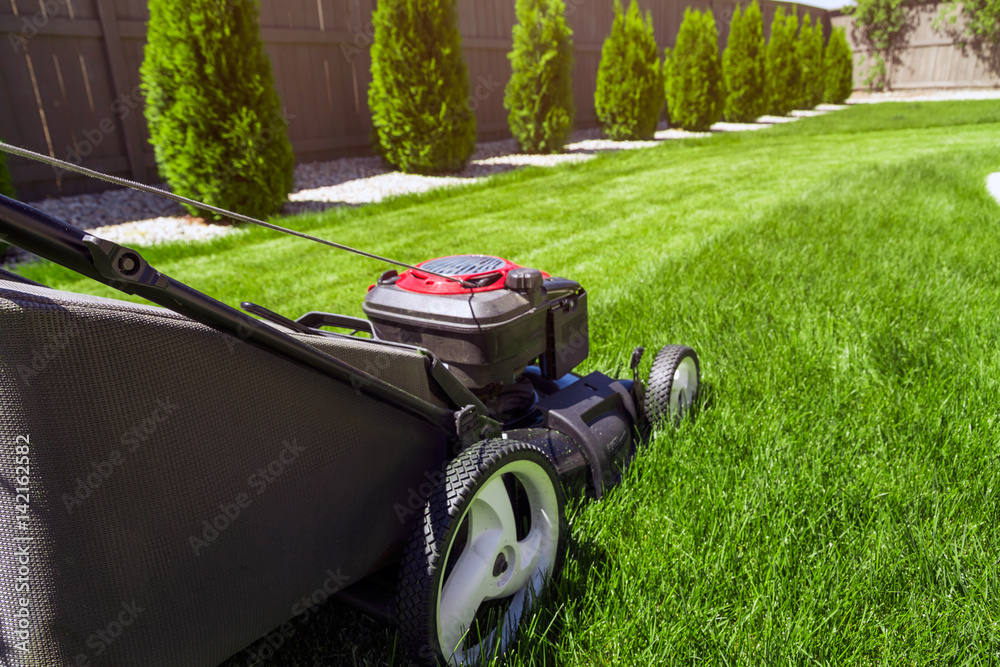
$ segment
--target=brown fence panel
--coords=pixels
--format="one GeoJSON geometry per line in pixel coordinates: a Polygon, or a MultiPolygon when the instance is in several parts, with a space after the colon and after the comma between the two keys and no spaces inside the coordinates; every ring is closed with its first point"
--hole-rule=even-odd
{"type": "MultiPolygon", "coordinates": [[[[110,60],[100,14],[95,0],[50,0],[39,2],[15,1],[0,5],[0,31],[6,39],[0,48],[1,94],[10,104],[0,104],[0,133],[10,140],[39,151],[113,173],[143,176],[141,170],[133,173],[128,162],[129,148],[138,148],[137,144],[127,145],[125,127],[112,113],[111,106],[116,97],[110,60]]],[[[29,198],[61,188],[64,193],[92,187],[75,178],[60,179],[52,168],[18,159],[10,159],[11,171],[22,197],[29,198]]]]}
{"type": "MultiPolygon", "coordinates": [[[[5,38],[0,50],[0,135],[13,143],[112,174],[152,183],[157,180],[155,158],[142,112],[139,70],[142,62],[148,16],[146,0],[0,0],[0,32],[5,38]]],[[[370,153],[371,120],[367,104],[372,34],[371,16],[376,0],[261,0],[261,30],[289,125],[289,136],[299,162],[370,153]]],[[[459,21],[470,78],[469,102],[475,111],[481,141],[509,136],[503,98],[511,70],[508,56],[515,19],[514,0],[460,0],[459,21]]],[[[613,0],[566,0],[568,21],[575,37],[574,97],[579,128],[596,125],[593,99],[602,44],[613,21],[613,0]]],[[[52,168],[12,157],[9,165],[22,200],[104,189],[102,184],[66,173],[60,179],[52,168]]],[[[642,0],[642,8],[651,12],[659,46],[672,46],[687,4],[674,0],[642,0]]],[[[690,6],[714,11],[722,46],[728,36],[735,0],[693,0],[690,6]]],[[[782,3],[791,11],[828,17],[823,10],[765,0],[762,5],[767,33],[774,8],[782,3]]]]}
{"type": "MultiPolygon", "coordinates": [[[[890,69],[889,88],[902,90],[911,89],[1000,87],[1000,49],[981,51],[971,46],[962,47],[959,43],[965,25],[960,14],[954,27],[935,28],[935,21],[945,4],[924,4],[909,7],[906,32],[896,61],[890,69]]],[[[831,24],[844,28],[855,57],[855,89],[862,89],[872,53],[860,44],[860,39],[851,16],[835,12],[831,14],[831,24]]]]}

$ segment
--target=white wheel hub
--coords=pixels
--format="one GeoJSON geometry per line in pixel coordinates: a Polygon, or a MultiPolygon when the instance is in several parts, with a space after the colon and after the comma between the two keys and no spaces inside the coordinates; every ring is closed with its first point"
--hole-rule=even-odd
{"type": "Polygon", "coordinates": [[[669,404],[671,413],[680,417],[687,413],[693,404],[698,386],[698,371],[694,359],[688,356],[682,359],[675,370],[671,387],[669,404]]]}
{"type": "Polygon", "coordinates": [[[454,534],[460,534],[464,521],[467,538],[464,548],[454,555],[455,541],[450,542],[443,562],[450,566],[442,579],[438,597],[438,638],[443,656],[451,656],[453,665],[476,661],[484,647],[496,647],[502,653],[515,634],[526,608],[541,591],[554,568],[559,542],[559,508],[556,491],[547,472],[536,463],[522,460],[509,463],[492,474],[470,500],[454,534]],[[473,626],[482,605],[489,600],[509,600],[509,605],[496,627],[482,637],[473,626]],[[505,475],[513,475],[523,489],[528,501],[528,508],[517,507],[522,516],[515,516],[515,507],[504,480],[505,475]],[[517,526],[527,513],[529,531],[519,541],[517,526]]]}

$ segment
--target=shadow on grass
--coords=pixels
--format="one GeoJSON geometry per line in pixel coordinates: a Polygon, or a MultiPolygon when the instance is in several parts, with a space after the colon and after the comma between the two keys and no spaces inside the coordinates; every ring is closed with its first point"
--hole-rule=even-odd
{"type": "MultiPolygon", "coordinates": [[[[296,618],[258,639],[223,663],[219,667],[333,667],[338,666],[397,667],[411,664],[400,648],[395,628],[375,620],[335,599],[331,599],[305,616],[296,618]]],[[[564,664],[559,655],[560,640],[566,627],[565,609],[568,603],[586,597],[596,582],[607,576],[608,560],[606,552],[593,541],[578,541],[570,538],[567,545],[566,576],[562,576],[543,595],[537,612],[527,619],[518,634],[517,648],[507,661],[510,665],[564,664]]],[[[487,664],[505,664],[497,659],[487,664]]]]}

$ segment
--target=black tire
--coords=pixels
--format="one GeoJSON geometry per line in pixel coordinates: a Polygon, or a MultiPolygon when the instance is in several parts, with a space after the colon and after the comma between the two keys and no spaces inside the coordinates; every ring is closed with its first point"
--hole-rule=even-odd
{"type": "Polygon", "coordinates": [[[449,463],[444,482],[431,493],[402,557],[396,600],[399,634],[404,647],[421,665],[468,664],[506,651],[521,622],[534,610],[538,596],[562,565],[566,541],[565,502],[559,479],[548,457],[535,445],[503,439],[480,442],[449,463]],[[484,591],[498,594],[492,599],[480,599],[484,591]],[[508,503],[512,514],[506,517],[504,502],[508,503]],[[471,615],[472,623],[459,621],[471,615]],[[529,567],[520,569],[525,558],[529,567]]]}
{"type": "Polygon", "coordinates": [[[692,348],[680,345],[669,345],[660,349],[655,358],[650,372],[645,399],[644,408],[646,419],[650,425],[654,425],[662,420],[671,419],[677,422],[686,414],[690,413],[697,399],[700,386],[700,367],[696,353],[692,348]]]}

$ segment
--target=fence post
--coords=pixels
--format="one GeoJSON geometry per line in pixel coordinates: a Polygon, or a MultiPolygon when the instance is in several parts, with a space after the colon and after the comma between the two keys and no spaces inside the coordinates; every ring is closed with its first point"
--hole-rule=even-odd
{"type": "MultiPolygon", "coordinates": [[[[117,12],[113,0],[95,0],[104,37],[103,41],[109,65],[113,91],[116,96],[131,95],[131,89],[129,89],[121,37],[119,29],[117,12]]],[[[139,125],[141,114],[130,113],[126,116],[118,118],[123,131],[125,146],[131,170],[132,179],[145,184],[147,177],[143,154],[141,129],[139,125]]]]}

